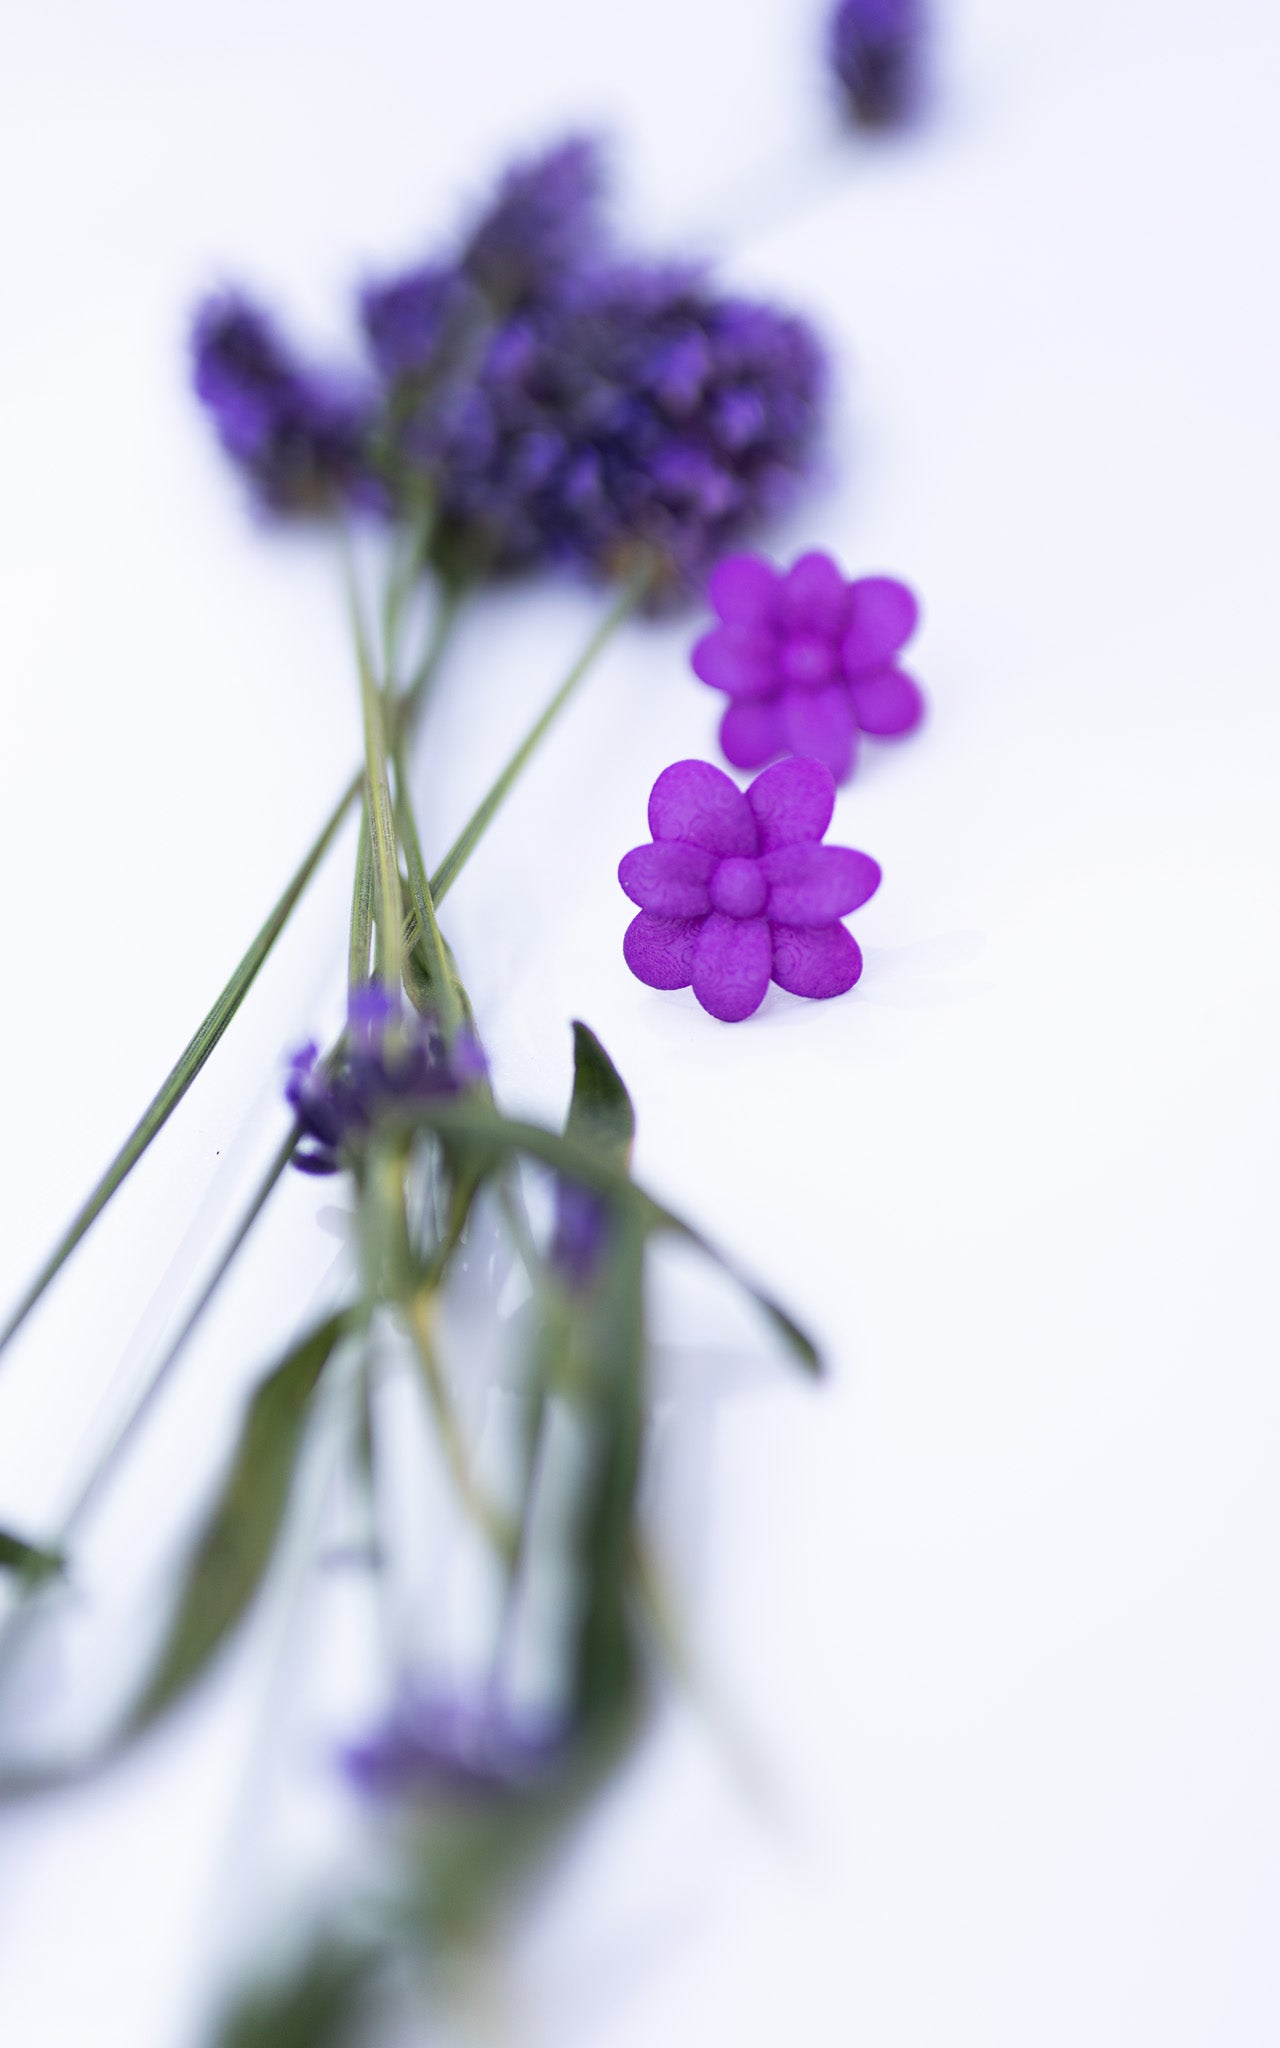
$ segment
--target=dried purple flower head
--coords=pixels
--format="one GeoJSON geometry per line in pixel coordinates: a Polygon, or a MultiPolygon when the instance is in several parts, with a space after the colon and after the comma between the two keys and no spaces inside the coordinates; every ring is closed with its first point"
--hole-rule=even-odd
{"type": "Polygon", "coordinates": [[[415,454],[439,477],[441,519],[454,552],[501,570],[566,559],[607,575],[624,571],[642,550],[655,550],[668,584],[694,584],[723,550],[787,501],[811,458],[825,382],[823,353],[807,324],[764,305],[718,294],[688,267],[614,266],[578,279],[556,303],[531,310],[496,329],[472,379],[420,431],[415,454]]]}
{"type": "Polygon", "coordinates": [[[457,253],[364,286],[360,296],[361,322],[378,371],[390,382],[423,381],[460,367],[467,340],[494,320],[548,300],[598,256],[603,237],[600,216],[603,173],[598,143],[575,137],[535,157],[513,165],[502,178],[494,198],[457,253]]]}
{"type": "Polygon", "coordinates": [[[485,1074],[484,1055],[475,1040],[463,1032],[448,1048],[434,1023],[415,1014],[402,1015],[383,988],[371,985],[352,996],[342,1052],[335,1065],[320,1061],[315,1043],[304,1046],[292,1059],[284,1094],[303,1135],[292,1164],[310,1174],[330,1174],[341,1169],[347,1152],[367,1136],[382,1116],[446,1094],[462,1092],[485,1074]]]}
{"type": "Polygon", "coordinates": [[[443,1796],[461,1800],[518,1796],[539,1790],[563,1758],[567,1735],[562,1725],[521,1720],[497,1706],[433,1694],[407,1693],[383,1729],[343,1751],[342,1762],[347,1776],[361,1792],[386,1800],[443,1796]]]}
{"type": "Polygon", "coordinates": [[[840,0],[830,26],[830,59],[851,117],[865,127],[890,127],[905,121],[918,107],[921,89],[922,47],[925,26],[922,0],[840,0]]]}
{"type": "Polygon", "coordinates": [[[276,512],[318,511],[343,500],[368,498],[373,489],[367,453],[372,417],[371,399],[351,379],[301,365],[266,315],[241,294],[228,292],[207,299],[197,310],[192,339],[195,391],[212,416],[224,450],[245,473],[260,502],[276,512]]]}
{"type": "Polygon", "coordinates": [[[832,816],[836,788],[830,773],[816,761],[797,758],[778,763],[756,778],[744,795],[721,769],[700,760],[679,761],[660,774],[649,798],[648,817],[654,843],[629,852],[619,866],[619,881],[640,910],[624,937],[624,958],[637,978],[654,988],[672,990],[691,986],[702,1007],[724,1022],[741,1021],[758,1009],[771,979],[794,995],[829,998],[851,989],[862,971],[862,953],[839,919],[869,900],[882,879],[878,863],[859,851],[820,844],[832,816]]]}
{"type": "Polygon", "coordinates": [[[909,587],[885,576],[846,580],[828,554],[813,551],[800,557],[785,575],[756,554],[737,554],[721,561],[709,579],[708,594],[721,623],[697,642],[691,657],[696,675],[731,698],[719,733],[724,754],[735,766],[751,769],[786,751],[820,760],[840,782],[852,772],[859,732],[893,737],[912,731],[923,715],[924,701],[917,684],[896,665],[896,656],[914,631],[920,610],[909,587]]]}
{"type": "Polygon", "coordinates": [[[496,308],[506,311],[553,295],[565,281],[597,258],[603,243],[601,207],[605,181],[600,145],[592,138],[575,137],[511,167],[501,181],[495,198],[466,241],[460,266],[496,308]]]}

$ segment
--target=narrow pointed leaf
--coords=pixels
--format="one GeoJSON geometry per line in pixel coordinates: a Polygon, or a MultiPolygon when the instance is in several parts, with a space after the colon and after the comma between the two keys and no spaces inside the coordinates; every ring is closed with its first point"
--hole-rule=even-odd
{"type": "Polygon", "coordinates": [[[0,1527],[0,1571],[8,1572],[30,1589],[64,1573],[67,1560],[61,1551],[32,1544],[0,1527]]]}
{"type": "Polygon", "coordinates": [[[195,1686],[250,1608],[269,1567],[286,1510],[314,1391],[326,1363],[347,1324],[343,1314],[330,1316],[299,1342],[259,1386],[251,1401],[222,1491],[207,1519],[188,1566],[178,1607],[152,1676],[127,1720],[122,1741],[136,1737],[195,1686]]]}
{"type": "Polygon", "coordinates": [[[564,1135],[572,1141],[594,1149],[624,1172],[629,1164],[635,1129],[634,1109],[625,1085],[598,1038],[583,1022],[574,1020],[574,1084],[564,1135]]]}

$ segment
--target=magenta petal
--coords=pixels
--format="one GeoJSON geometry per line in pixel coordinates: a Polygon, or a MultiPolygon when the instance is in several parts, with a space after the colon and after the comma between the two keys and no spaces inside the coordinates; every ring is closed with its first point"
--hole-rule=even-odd
{"type": "Polygon", "coordinates": [[[686,840],[719,856],[756,854],[758,841],[753,816],[742,793],[724,771],[706,761],[686,760],[671,765],[659,775],[653,787],[648,805],[648,825],[655,840],[686,840]]]}
{"type": "Polygon", "coordinates": [[[850,700],[859,728],[874,735],[891,736],[907,733],[919,723],[924,711],[924,698],[919,688],[910,676],[897,668],[886,668],[873,673],[853,678],[849,684],[850,700]]]}
{"type": "Polygon", "coordinates": [[[683,841],[661,841],[635,849],[624,856],[617,873],[625,893],[642,909],[664,919],[682,919],[706,915],[711,907],[707,884],[717,857],[702,847],[683,841]]]}
{"type": "Polygon", "coordinates": [[[760,556],[745,552],[726,557],[713,569],[708,582],[708,597],[717,615],[727,623],[757,628],[772,625],[777,616],[782,579],[773,566],[760,556]]]}
{"type": "Polygon", "coordinates": [[[918,622],[919,606],[909,587],[892,578],[870,577],[857,580],[851,585],[851,607],[848,628],[842,651],[844,671],[848,678],[885,666],[910,637],[918,622]]]}
{"type": "Polygon", "coordinates": [[[842,995],[859,980],[863,964],[859,946],[842,924],[836,923],[808,929],[775,922],[772,927],[773,957],[772,978],[780,987],[798,996],[821,999],[842,995]]]}
{"type": "Polygon", "coordinates": [[[623,950],[626,963],[635,976],[650,987],[667,991],[688,987],[692,979],[694,951],[702,920],[697,919],[663,919],[642,911],[632,921],[624,935],[623,950]]]}
{"type": "Polygon", "coordinates": [[[872,858],[852,849],[801,843],[781,846],[766,854],[759,864],[770,887],[767,916],[784,924],[811,927],[831,923],[865,903],[880,884],[881,870],[872,858]]]}
{"type": "Polygon", "coordinates": [[[816,759],[794,756],[763,770],[746,792],[746,797],[756,819],[762,852],[793,843],[820,841],[830,822],[835,802],[835,783],[828,769],[816,759]]]}
{"type": "Polygon", "coordinates": [[[759,697],[777,687],[777,659],[773,643],[747,628],[736,625],[721,625],[702,637],[691,652],[691,665],[696,675],[706,683],[735,697],[759,697]]]}
{"type": "Polygon", "coordinates": [[[773,949],[770,927],[765,919],[739,919],[712,913],[701,926],[693,948],[692,983],[696,998],[708,1012],[723,1021],[740,1021],[751,1015],[763,1000],[772,970],[773,949]]]}
{"type": "Polygon", "coordinates": [[[847,688],[844,684],[834,684],[819,690],[795,690],[787,692],[782,699],[783,728],[786,744],[794,753],[816,759],[826,766],[837,782],[847,779],[853,765],[856,742],[856,726],[847,688]]]}
{"type": "Polygon", "coordinates": [[[792,631],[839,642],[847,629],[850,612],[849,586],[836,564],[828,554],[815,551],[801,556],[788,573],[783,591],[782,609],[785,626],[792,631]]]}
{"type": "Polygon", "coordinates": [[[783,750],[786,744],[781,697],[775,696],[766,700],[732,703],[725,712],[720,725],[720,745],[727,759],[739,768],[756,768],[783,750]]]}

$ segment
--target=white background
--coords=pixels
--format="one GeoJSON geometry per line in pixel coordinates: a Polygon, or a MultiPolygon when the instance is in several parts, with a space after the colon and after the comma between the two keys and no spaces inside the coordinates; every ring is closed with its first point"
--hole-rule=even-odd
{"type": "MultiPolygon", "coordinates": [[[[0,514],[5,1128],[0,1293],[14,1295],[219,986],[356,757],[357,705],[332,567],[314,545],[257,534],[185,389],[184,328],[193,295],[231,274],[264,288],[320,343],[342,337],[348,278],[424,246],[512,150],[586,122],[615,136],[621,216],[646,242],[723,251],[726,275],[807,308],[833,340],[841,370],[829,476],[780,538],[915,581],[928,609],[916,659],[933,711],[916,740],[867,754],[832,833],[883,861],[884,889],[856,921],[868,968],[853,996],[819,1007],[772,994],[755,1022],[730,1029],[625,974],[616,859],[641,837],[649,781],[670,758],[713,751],[716,701],[686,671],[690,624],[635,629],[619,643],[458,887],[448,919],[508,1101],[557,1116],[568,1088],[570,1014],[596,1026],[639,1102],[638,1171],[751,1261],[828,1341],[834,1376],[814,1394],[768,1358],[702,1355],[671,1279],[655,1494],[686,1627],[773,1781],[767,1816],[746,1806],[695,1712],[677,1708],[550,1893],[512,1963],[528,2040],[552,2048],[807,2041],[819,2048],[1269,2048],[1280,2033],[1276,1243],[1278,817],[1276,239],[1278,18],[1268,0],[943,0],[935,116],[911,141],[838,148],[822,92],[819,7],[788,0],[590,0],[7,3],[0,32],[0,514]]],[[[193,1712],[81,1800],[6,1817],[0,1849],[0,2032],[37,2048],[175,2048],[211,1965],[233,1823],[266,1687],[260,1629],[193,1712]]],[[[335,1012],[350,852],[345,841],[196,1092],[26,1333],[0,1376],[0,1521],[45,1529],[91,1451],[99,1400],[144,1365],[220,1219],[275,1136],[279,1053],[335,1012]]],[[[82,1618],[143,1596],[137,1560],[159,1564],[250,1384],[334,1257],[314,1188],[283,1193],[77,1577],[82,1618]]],[[[441,850],[599,612],[590,593],[506,594],[465,626],[419,752],[429,850],[441,850]]],[[[328,1671],[293,1770],[318,1783],[359,1685],[328,1671]]],[[[41,1712],[96,1641],[86,1621],[27,1680],[41,1712]]]]}

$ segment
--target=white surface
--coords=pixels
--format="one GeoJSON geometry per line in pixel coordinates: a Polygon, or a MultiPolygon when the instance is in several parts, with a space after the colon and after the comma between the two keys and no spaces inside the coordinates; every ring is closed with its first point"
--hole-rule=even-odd
{"type": "MultiPolygon", "coordinates": [[[[694,1550],[685,1608],[715,1676],[782,1777],[786,1825],[770,1834],[746,1814],[693,1720],[674,1716],[548,1900],[517,1961],[532,2040],[561,2048],[790,2040],[871,2048],[1269,2048],[1280,2028],[1274,1930],[1280,1839],[1276,1306],[1277,803],[1275,91],[1280,25],[1266,0],[948,5],[942,104],[927,134],[815,173],[817,6],[659,0],[628,10],[577,3],[51,5],[4,15],[0,139],[7,310],[0,336],[5,706],[0,825],[5,902],[3,1296],[16,1291],[219,985],[354,756],[356,703],[330,569],[309,547],[256,537],[183,388],[182,329],[192,294],[228,272],[256,280],[325,336],[351,270],[410,250],[510,149],[584,119],[617,132],[626,214],[655,238],[719,217],[738,240],[732,275],[810,307],[839,348],[843,376],[831,482],[782,538],[911,576],[929,604],[918,660],[935,712],[917,741],[872,755],[837,811],[838,834],[883,860],[885,888],[857,921],[868,972],[853,997],[821,1009],[774,996],[755,1024],[730,1031],[625,975],[615,860],[640,837],[650,776],[671,757],[712,750],[715,706],[681,665],[689,629],[637,630],[616,649],[457,890],[449,921],[509,1098],[555,1114],[567,1090],[569,1015],[594,1023],[640,1104],[639,1170],[754,1264],[830,1341],[835,1378],[820,1395],[760,1371],[668,1413],[657,1475],[694,1550]],[[806,203],[752,240],[737,201],[774,166],[806,203]]],[[[206,1949],[220,1858],[262,1680],[250,1642],[196,1712],[82,1801],[7,1818],[0,1853],[0,2033],[32,2044],[173,2048],[206,1949]]],[[[33,1324],[0,1380],[0,1516],[38,1529],[64,1493],[138,1313],[197,1214],[225,1214],[253,1160],[245,1103],[271,1104],[276,1059],[336,997],[346,857],[334,861],[196,1093],[33,1324]]],[[[154,1437],[128,1505],[103,1518],[85,1592],[108,1600],[125,1561],[191,1512],[181,1486],[333,1255],[298,1184],[271,1217],[154,1437]]],[[[558,590],[500,600],[465,629],[420,757],[432,846],[440,849],[593,619],[595,599],[558,590]]],[[[356,1681],[330,1669],[310,1739],[348,1727],[356,1681]]]]}

